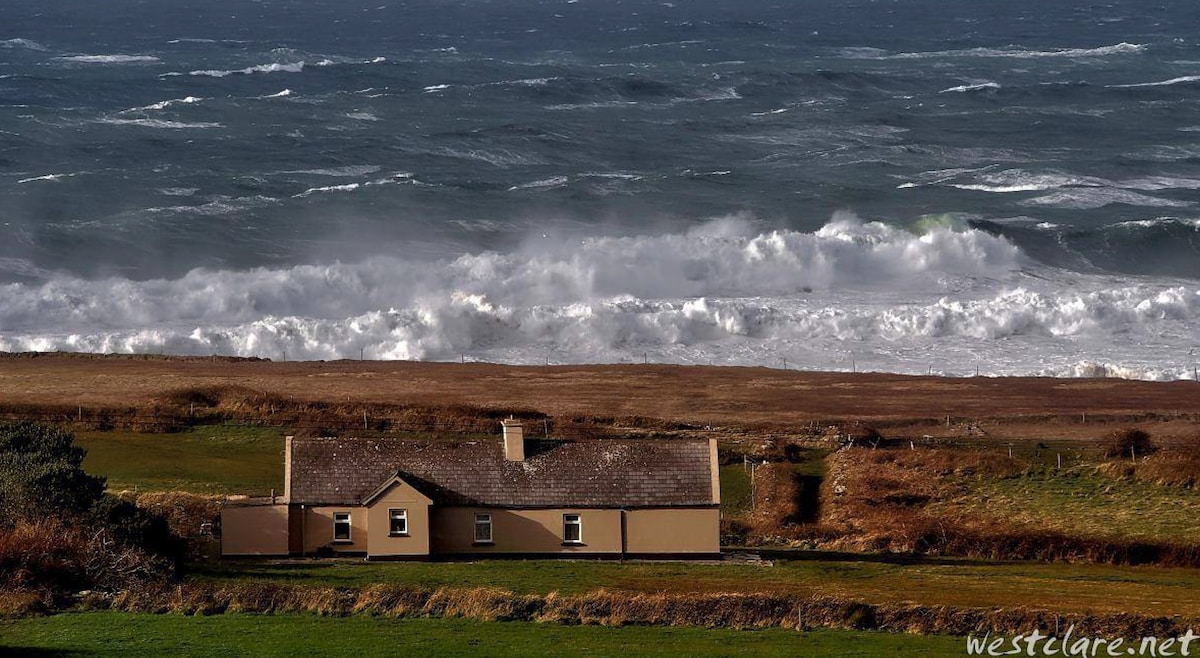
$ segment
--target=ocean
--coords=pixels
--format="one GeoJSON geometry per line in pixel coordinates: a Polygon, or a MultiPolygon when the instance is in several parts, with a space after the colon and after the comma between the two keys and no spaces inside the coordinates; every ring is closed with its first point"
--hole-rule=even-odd
{"type": "Polygon", "coordinates": [[[0,7],[0,350],[240,355],[280,359],[417,359],[541,364],[644,362],[911,373],[1191,379],[1200,361],[1200,2],[1167,0],[956,2],[925,0],[671,0],[110,0],[6,0],[0,7]]]}

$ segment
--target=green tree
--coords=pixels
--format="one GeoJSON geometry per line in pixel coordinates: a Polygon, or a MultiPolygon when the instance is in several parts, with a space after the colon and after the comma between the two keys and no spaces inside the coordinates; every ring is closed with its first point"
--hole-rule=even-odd
{"type": "Polygon", "coordinates": [[[86,450],[74,445],[72,433],[54,427],[28,422],[0,424],[0,525],[9,526],[21,519],[34,520],[49,516],[76,517],[90,512],[104,496],[105,479],[89,475],[81,468],[86,450]]]}

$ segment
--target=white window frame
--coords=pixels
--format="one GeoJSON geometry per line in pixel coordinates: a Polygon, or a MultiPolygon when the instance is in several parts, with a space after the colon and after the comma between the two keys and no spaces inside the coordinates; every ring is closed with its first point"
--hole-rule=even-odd
{"type": "Polygon", "coordinates": [[[583,544],[582,533],[582,515],[578,513],[563,513],[563,544],[583,544]],[[569,538],[569,534],[568,529],[574,526],[576,538],[569,538]]]}
{"type": "Polygon", "coordinates": [[[353,543],[352,516],[351,512],[335,512],[333,515],[333,542],[339,544],[353,543]],[[346,530],[346,538],[338,538],[338,529],[340,525],[344,525],[346,530]]]}
{"type": "Polygon", "coordinates": [[[388,510],[389,528],[389,536],[395,537],[398,536],[409,536],[409,526],[407,512],[407,508],[391,508],[388,510]],[[395,525],[397,521],[403,521],[403,526],[401,530],[396,530],[395,525]]]}
{"type": "Polygon", "coordinates": [[[478,544],[493,544],[494,530],[492,513],[477,513],[474,515],[473,536],[473,543],[478,544]],[[487,532],[486,538],[480,538],[480,528],[486,528],[487,532]]]}

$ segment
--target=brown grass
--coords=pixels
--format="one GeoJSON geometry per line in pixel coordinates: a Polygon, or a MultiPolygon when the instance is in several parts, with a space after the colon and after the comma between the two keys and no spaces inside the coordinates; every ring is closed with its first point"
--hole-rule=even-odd
{"type": "Polygon", "coordinates": [[[874,374],[816,373],[754,368],[647,365],[531,366],[361,361],[279,363],[228,359],[99,357],[59,355],[1,356],[0,404],[5,412],[52,412],[66,420],[96,409],[144,412],[214,404],[210,409],[224,409],[233,398],[258,399],[242,409],[272,417],[272,403],[340,405],[353,409],[411,405],[429,409],[457,405],[494,411],[535,410],[557,419],[583,418],[642,419],[637,423],[793,430],[806,423],[816,425],[841,420],[869,420],[879,428],[891,422],[919,422],[931,432],[947,418],[1000,419],[1010,422],[1075,422],[1084,413],[1093,421],[1121,419],[1125,423],[1195,418],[1200,414],[1200,384],[1193,382],[1154,383],[1117,380],[1059,380],[1043,378],[940,378],[874,374]]]}
{"type": "Polygon", "coordinates": [[[785,462],[776,462],[757,466],[754,470],[753,499],[754,497],[753,511],[749,516],[750,526],[759,534],[771,534],[799,522],[799,510],[800,485],[792,464],[785,462]]]}
{"type": "Polygon", "coordinates": [[[174,491],[141,493],[133,492],[119,492],[118,497],[128,500],[156,516],[163,518],[167,523],[172,535],[182,538],[194,538],[202,535],[204,524],[213,522],[218,518],[224,500],[224,496],[205,495],[174,491]]]}
{"type": "Polygon", "coordinates": [[[845,448],[827,457],[829,474],[822,489],[822,524],[838,529],[842,535],[854,535],[855,541],[878,550],[915,551],[920,549],[920,539],[928,534],[927,521],[920,512],[920,508],[933,501],[947,498],[960,490],[951,475],[974,477],[1011,477],[1021,474],[1028,467],[1021,460],[983,451],[938,448],[913,450],[895,449],[845,448]]]}
{"type": "Polygon", "coordinates": [[[0,589],[10,592],[48,592],[66,591],[76,584],[89,582],[86,566],[89,541],[83,533],[53,517],[36,521],[19,520],[10,528],[0,529],[0,589]]]}
{"type": "Polygon", "coordinates": [[[235,585],[191,583],[182,586],[149,588],[112,595],[92,593],[79,597],[77,608],[200,615],[234,612],[271,614],[300,613],[330,616],[373,615],[388,617],[457,617],[493,621],[519,621],[616,626],[637,625],[749,628],[844,628],[946,634],[1027,632],[1033,628],[1055,630],[1074,623],[1078,634],[1132,637],[1176,633],[1196,624],[1193,619],[1126,614],[1089,614],[1061,615],[1029,608],[991,609],[909,604],[874,604],[834,597],[781,594],[654,594],[598,590],[578,595],[546,594],[519,594],[492,588],[425,588],[382,584],[355,590],[246,581],[235,585]]]}
{"type": "Polygon", "coordinates": [[[1161,451],[1135,462],[1125,459],[1111,461],[1100,466],[1100,470],[1107,475],[1144,482],[1159,486],[1193,489],[1200,480],[1200,447],[1194,444],[1161,451]]]}

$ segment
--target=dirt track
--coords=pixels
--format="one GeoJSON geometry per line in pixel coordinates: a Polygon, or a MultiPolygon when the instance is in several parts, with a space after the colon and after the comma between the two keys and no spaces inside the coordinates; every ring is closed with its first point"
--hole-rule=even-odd
{"type": "Polygon", "coordinates": [[[164,391],[207,385],[239,385],[304,401],[439,404],[463,404],[533,408],[552,415],[641,416],[710,424],[788,423],[838,419],[900,420],[941,418],[1008,419],[1059,417],[1200,413],[1200,382],[1151,383],[1108,379],[985,378],[947,378],[870,374],[824,373],[755,368],[648,365],[526,366],[475,364],[357,361],[280,363],[229,359],[109,357],[74,355],[0,355],[0,405],[142,406],[164,391]]]}

